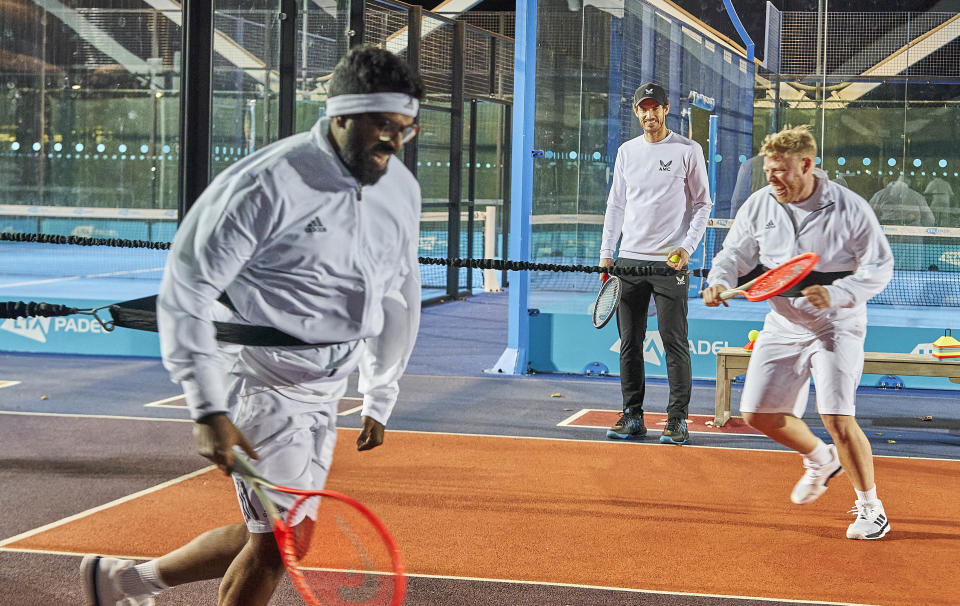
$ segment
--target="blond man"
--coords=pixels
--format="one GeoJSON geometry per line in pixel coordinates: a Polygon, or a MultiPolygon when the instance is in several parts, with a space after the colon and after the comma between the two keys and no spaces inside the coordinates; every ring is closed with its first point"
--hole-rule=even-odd
{"type": "Polygon", "coordinates": [[[756,267],[774,267],[803,252],[815,252],[821,257],[813,273],[794,289],[769,300],[770,307],[749,364],[740,407],[745,421],[776,441],[802,454],[805,473],[792,489],[791,500],[797,504],[810,504],[826,490],[828,480],[844,471],[856,490],[856,519],[845,532],[850,539],[878,539],[889,533],[890,525],[876,489],[871,445],[855,419],[855,394],[861,377],[867,320],[866,302],[885,287],[893,273],[893,255],[873,211],[864,198],[836,183],[816,167],[817,145],[807,126],[797,126],[767,136],[760,151],[768,185],[751,195],[740,209],[720,253],[714,258],[703,299],[707,306],[728,305],[718,295],[756,267]],[[816,388],[816,408],[834,444],[828,445],[814,434],[801,418],[807,405],[811,376],[816,388]]]}

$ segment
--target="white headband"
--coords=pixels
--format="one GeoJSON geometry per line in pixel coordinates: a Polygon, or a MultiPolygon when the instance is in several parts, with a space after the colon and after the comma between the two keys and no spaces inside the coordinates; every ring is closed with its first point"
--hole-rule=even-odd
{"type": "Polygon", "coordinates": [[[325,112],[327,116],[337,116],[366,113],[396,113],[416,118],[419,107],[419,101],[415,98],[404,93],[386,93],[348,94],[338,95],[327,99],[325,112]]]}

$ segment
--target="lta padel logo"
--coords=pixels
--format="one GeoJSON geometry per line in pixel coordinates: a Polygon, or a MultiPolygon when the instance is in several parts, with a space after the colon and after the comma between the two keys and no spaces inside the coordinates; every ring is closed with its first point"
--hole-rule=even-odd
{"type": "Polygon", "coordinates": [[[46,317],[29,318],[7,319],[0,326],[0,330],[4,330],[19,335],[28,339],[42,343],[46,343],[46,336],[49,330],[52,318],[46,317]]]}
{"type": "Polygon", "coordinates": [[[0,325],[0,330],[14,334],[39,343],[46,343],[51,333],[106,334],[105,330],[95,319],[86,318],[58,317],[54,318],[44,317],[32,317],[30,318],[6,319],[0,325]]]}
{"type": "MultiPolygon", "coordinates": [[[[644,362],[650,364],[657,366],[661,366],[665,363],[664,348],[659,331],[655,330],[651,331],[647,331],[643,346],[644,362]]],[[[610,347],[610,351],[619,353],[621,340],[619,339],[610,347]]]]}
{"type": "MultiPolygon", "coordinates": [[[[659,330],[647,331],[643,346],[644,362],[655,366],[665,366],[665,349],[659,330]]],[[[716,356],[720,348],[729,347],[729,342],[724,340],[698,340],[688,339],[688,350],[692,356],[710,355],[716,356]]],[[[608,350],[619,353],[621,340],[617,339],[608,350]]]]}

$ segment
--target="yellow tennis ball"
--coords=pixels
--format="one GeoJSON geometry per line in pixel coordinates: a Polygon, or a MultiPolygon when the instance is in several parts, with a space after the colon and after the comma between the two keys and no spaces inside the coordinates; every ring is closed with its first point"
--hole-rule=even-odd
{"type": "Polygon", "coordinates": [[[680,261],[680,259],[679,255],[673,254],[675,255],[670,256],[668,260],[673,263],[676,263],[680,261]]]}
{"type": "Polygon", "coordinates": [[[749,340],[752,342],[756,341],[759,335],[759,331],[755,329],[749,331],[748,336],[749,340]]]}

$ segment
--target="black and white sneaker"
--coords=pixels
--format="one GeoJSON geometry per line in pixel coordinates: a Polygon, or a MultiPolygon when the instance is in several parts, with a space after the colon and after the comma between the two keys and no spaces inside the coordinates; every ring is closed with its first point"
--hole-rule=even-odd
{"type": "Polygon", "coordinates": [[[890,531],[890,525],[882,504],[879,500],[868,504],[857,499],[854,507],[847,513],[857,513],[857,518],[848,528],[846,534],[847,538],[859,540],[874,540],[882,538],[890,531]]]}

